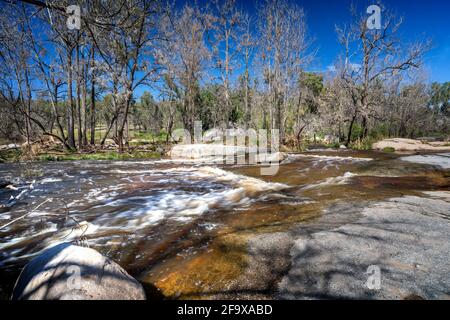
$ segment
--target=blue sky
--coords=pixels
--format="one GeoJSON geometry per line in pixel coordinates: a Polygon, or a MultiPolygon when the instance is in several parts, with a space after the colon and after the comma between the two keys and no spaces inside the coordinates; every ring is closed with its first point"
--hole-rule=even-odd
{"type": "MultiPolygon", "coordinates": [[[[422,39],[432,39],[433,47],[427,54],[425,58],[425,72],[430,82],[445,82],[450,81],[450,28],[449,23],[450,1],[444,0],[383,0],[383,5],[400,17],[404,19],[399,35],[402,41],[406,44],[422,39]]],[[[363,13],[369,5],[378,3],[378,0],[288,0],[301,6],[306,13],[309,36],[314,39],[313,47],[318,50],[314,61],[308,67],[308,71],[319,72],[324,72],[335,63],[341,51],[335,30],[335,25],[351,24],[350,8],[352,4],[357,6],[363,13]]],[[[243,10],[256,17],[256,8],[261,0],[236,0],[238,8],[243,10]]],[[[147,87],[139,87],[135,93],[138,98],[145,90],[152,92],[157,99],[157,92],[147,87]]],[[[183,3],[196,0],[177,0],[177,6],[181,7],[183,3]]],[[[205,3],[209,0],[197,0],[197,4],[205,3]]],[[[241,70],[235,70],[234,78],[238,76],[241,70]]]]}
{"type": "MultiPolygon", "coordinates": [[[[384,5],[390,8],[399,16],[404,17],[404,22],[400,31],[400,35],[404,41],[411,42],[419,38],[431,38],[433,42],[433,48],[427,55],[425,61],[427,72],[432,81],[436,81],[441,82],[450,81],[450,27],[448,23],[450,8],[450,1],[440,0],[429,0],[425,1],[421,0],[384,0],[384,5]]],[[[349,21],[350,15],[348,9],[353,1],[347,0],[340,0],[336,1],[324,0],[316,1],[299,1],[306,11],[308,18],[308,23],[312,35],[316,38],[319,49],[316,63],[319,68],[332,64],[339,52],[339,47],[336,41],[336,34],[334,31],[335,24],[341,24],[349,21]]],[[[370,1],[360,1],[355,3],[365,7],[366,4],[371,4],[370,1]]]]}
{"type": "MultiPolygon", "coordinates": [[[[433,48],[427,54],[425,58],[425,70],[430,82],[445,82],[450,81],[450,28],[449,24],[450,0],[383,0],[385,6],[404,18],[404,22],[400,31],[400,36],[406,43],[421,39],[431,38],[433,42],[433,48]]],[[[310,36],[315,39],[313,46],[318,49],[315,60],[307,69],[316,72],[326,71],[329,66],[333,65],[341,51],[335,31],[335,25],[351,24],[350,6],[355,3],[362,12],[370,5],[379,1],[377,0],[288,0],[296,3],[304,8],[307,18],[307,24],[310,36]]],[[[256,16],[256,8],[259,0],[236,0],[238,8],[246,11],[251,15],[256,16]]],[[[155,89],[144,86],[140,86],[135,92],[135,97],[139,98],[144,91],[151,91],[158,100],[158,94],[155,89]]],[[[196,1],[201,5],[206,3],[210,0],[176,0],[179,7],[185,2],[196,1]]],[[[238,76],[240,70],[236,70],[234,77],[238,76]]]]}
{"type": "MultiPolygon", "coordinates": [[[[450,27],[449,23],[450,7],[450,1],[444,0],[385,0],[381,2],[398,15],[404,17],[404,22],[399,32],[403,41],[410,42],[421,38],[425,39],[431,38],[433,42],[433,48],[427,55],[425,61],[425,68],[431,81],[443,82],[450,81],[450,27]]],[[[291,0],[304,8],[307,18],[309,33],[315,40],[315,44],[319,49],[314,62],[311,66],[311,71],[321,71],[326,70],[328,66],[333,64],[341,51],[336,39],[335,24],[340,25],[351,22],[351,18],[349,9],[352,3],[362,9],[378,1],[356,0],[291,0]]],[[[238,4],[250,12],[254,12],[256,1],[242,1],[238,4]]]]}

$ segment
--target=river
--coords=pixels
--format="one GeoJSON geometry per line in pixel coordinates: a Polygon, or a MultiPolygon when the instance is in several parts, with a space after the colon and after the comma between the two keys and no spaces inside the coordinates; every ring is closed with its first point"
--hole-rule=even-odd
{"type": "MultiPolygon", "coordinates": [[[[357,206],[367,202],[408,195],[426,196],[421,191],[448,191],[450,186],[450,170],[436,165],[415,163],[398,154],[339,150],[341,151],[315,151],[289,155],[275,176],[260,176],[260,167],[230,165],[214,166],[191,163],[174,162],[164,159],[148,161],[88,161],[0,164],[0,177],[13,183],[13,188],[0,189],[0,226],[31,212],[27,216],[0,230],[0,298],[7,298],[22,267],[33,257],[43,250],[62,241],[74,241],[93,248],[116,261],[132,275],[146,285],[147,293],[152,298],[189,298],[246,297],[271,298],[276,290],[276,284],[289,267],[289,256],[279,259],[281,267],[274,267],[271,278],[261,285],[250,279],[247,292],[236,290],[236,282],[244,282],[252,261],[247,243],[259,235],[283,232],[314,221],[328,210],[343,203],[357,206]]],[[[447,153],[440,158],[449,159],[447,153]]]]}

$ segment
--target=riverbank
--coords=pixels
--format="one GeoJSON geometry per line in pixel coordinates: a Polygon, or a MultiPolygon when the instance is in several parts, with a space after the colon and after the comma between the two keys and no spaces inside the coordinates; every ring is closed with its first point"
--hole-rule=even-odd
{"type": "Polygon", "coordinates": [[[22,146],[16,145],[0,149],[0,163],[11,163],[23,161],[41,162],[56,161],[98,160],[128,160],[151,159],[161,158],[167,151],[170,147],[165,144],[151,144],[147,145],[129,147],[125,152],[121,153],[117,151],[117,146],[112,145],[102,146],[90,146],[81,151],[75,152],[70,152],[61,147],[51,148],[40,145],[36,145],[30,148],[26,146],[22,146]]]}
{"type": "MultiPolygon", "coordinates": [[[[108,139],[105,145],[87,146],[80,152],[70,152],[64,149],[60,143],[44,141],[34,143],[30,146],[23,144],[8,144],[0,146],[0,163],[9,163],[21,161],[33,161],[37,162],[83,160],[125,160],[154,159],[169,155],[173,158],[186,158],[190,160],[218,154],[217,149],[229,156],[230,150],[234,155],[244,153],[237,147],[227,147],[215,144],[181,145],[138,139],[130,141],[130,145],[124,153],[119,153],[117,145],[112,140],[108,139]]],[[[399,152],[441,152],[450,151],[450,143],[446,141],[431,141],[395,138],[372,142],[366,142],[354,143],[348,148],[341,144],[311,143],[304,144],[300,149],[290,148],[284,145],[279,148],[283,153],[292,153],[311,150],[343,150],[366,151],[375,150],[386,153],[399,152]]]]}

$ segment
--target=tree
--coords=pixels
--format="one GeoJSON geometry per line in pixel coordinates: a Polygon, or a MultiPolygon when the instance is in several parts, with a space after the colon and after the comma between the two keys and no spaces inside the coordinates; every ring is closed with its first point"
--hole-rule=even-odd
{"type": "Polygon", "coordinates": [[[297,145],[300,145],[301,135],[307,127],[312,125],[314,119],[319,113],[319,99],[324,89],[323,76],[308,72],[303,72],[298,81],[298,97],[295,110],[293,113],[295,115],[294,128],[297,145]]]}
{"type": "Polygon", "coordinates": [[[239,45],[238,33],[241,22],[241,14],[236,8],[236,0],[214,0],[213,22],[211,30],[212,36],[212,56],[214,64],[219,71],[222,91],[220,95],[221,99],[218,101],[222,111],[221,114],[223,118],[221,122],[227,127],[230,115],[232,112],[231,95],[230,88],[231,77],[237,63],[237,58],[239,51],[239,45]]]}
{"type": "Polygon", "coordinates": [[[379,82],[408,70],[421,67],[423,55],[429,49],[429,42],[420,41],[407,47],[398,37],[398,32],[404,20],[397,18],[387,10],[383,10],[383,23],[380,29],[369,29],[366,22],[368,17],[363,14],[358,14],[357,9],[353,6],[351,10],[354,22],[349,28],[343,27],[337,27],[338,39],[344,50],[343,58],[341,59],[340,74],[344,81],[347,89],[350,93],[354,102],[354,113],[349,128],[347,143],[349,145],[353,126],[359,116],[361,120],[361,131],[360,138],[366,137],[368,133],[368,121],[373,116],[376,103],[372,94],[374,88],[379,82]]]}
{"type": "Polygon", "coordinates": [[[285,138],[285,113],[289,100],[290,90],[295,87],[302,70],[311,59],[311,55],[307,52],[310,44],[307,37],[305,17],[303,9],[295,4],[291,4],[284,0],[267,0],[260,6],[259,29],[261,38],[260,47],[260,52],[263,65],[264,82],[268,85],[269,97],[269,111],[273,129],[279,129],[281,142],[283,143],[285,138]]]}
{"type": "Polygon", "coordinates": [[[252,105],[250,95],[250,62],[253,57],[253,53],[256,46],[256,41],[251,31],[252,19],[247,13],[242,16],[242,22],[240,28],[242,35],[239,44],[241,56],[243,59],[244,66],[244,70],[243,74],[241,78],[241,83],[244,89],[244,113],[245,111],[244,122],[246,127],[252,127],[252,105]]]}
{"type": "MultiPolygon", "coordinates": [[[[95,20],[110,20],[110,27],[102,28],[87,25],[97,51],[105,64],[105,71],[107,72],[112,85],[115,108],[115,112],[109,127],[108,132],[111,128],[113,123],[116,122],[117,128],[117,140],[120,152],[124,152],[124,130],[128,123],[128,114],[132,105],[134,89],[144,84],[150,85],[149,81],[157,72],[159,68],[156,64],[152,64],[153,59],[155,42],[159,37],[156,27],[160,11],[159,0],[141,0],[137,1],[108,1],[108,6],[99,3],[93,12],[95,20]]],[[[104,136],[102,143],[106,140],[104,136]]]]}
{"type": "Polygon", "coordinates": [[[196,5],[185,4],[182,9],[168,8],[167,13],[163,18],[160,26],[166,41],[161,44],[161,48],[158,53],[158,60],[164,67],[164,77],[165,83],[171,94],[179,100],[179,108],[184,126],[193,136],[194,123],[198,114],[200,103],[200,84],[206,64],[210,59],[210,52],[205,43],[205,37],[206,31],[212,27],[212,16],[204,12],[196,5]]]}

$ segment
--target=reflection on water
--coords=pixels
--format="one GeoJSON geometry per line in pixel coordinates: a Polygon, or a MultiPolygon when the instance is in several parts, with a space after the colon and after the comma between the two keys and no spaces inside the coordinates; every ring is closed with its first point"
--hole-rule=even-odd
{"type": "Polygon", "coordinates": [[[416,193],[422,190],[447,190],[450,185],[449,171],[435,166],[402,161],[397,155],[367,152],[337,151],[290,155],[275,176],[260,176],[260,168],[256,166],[237,166],[217,167],[197,165],[182,165],[163,160],[111,162],[107,161],[16,164],[0,164],[0,177],[13,183],[13,187],[0,190],[0,226],[30,212],[46,199],[44,204],[27,216],[0,231],[0,286],[6,292],[15,280],[14,276],[27,261],[42,250],[59,242],[82,240],[119,263],[133,275],[143,281],[156,285],[166,297],[208,297],[208,293],[226,291],[247,266],[246,242],[254,234],[289,230],[299,223],[305,223],[321,215],[326,208],[343,201],[351,203],[416,193]]]}

